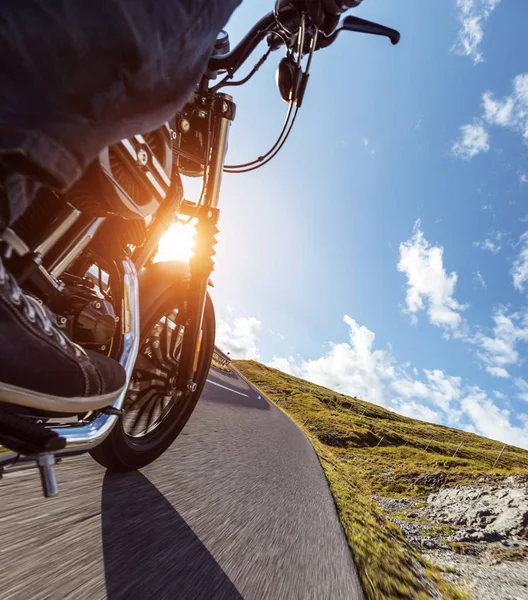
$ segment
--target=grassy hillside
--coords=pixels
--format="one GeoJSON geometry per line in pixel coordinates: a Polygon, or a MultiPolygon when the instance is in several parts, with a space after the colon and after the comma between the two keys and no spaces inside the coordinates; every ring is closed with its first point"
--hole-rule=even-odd
{"type": "Polygon", "coordinates": [[[423,578],[429,579],[445,598],[461,598],[458,593],[442,582],[437,571],[425,563],[418,553],[407,544],[397,527],[386,519],[381,510],[370,498],[375,494],[389,497],[422,496],[436,490],[441,485],[503,478],[512,474],[528,474],[528,452],[514,447],[506,448],[494,469],[493,465],[504,444],[469,433],[404,417],[372,404],[346,396],[264,366],[254,361],[235,361],[234,366],[269,398],[285,411],[301,426],[312,442],[325,471],[366,592],[370,599],[429,598],[435,594],[423,578]]]}

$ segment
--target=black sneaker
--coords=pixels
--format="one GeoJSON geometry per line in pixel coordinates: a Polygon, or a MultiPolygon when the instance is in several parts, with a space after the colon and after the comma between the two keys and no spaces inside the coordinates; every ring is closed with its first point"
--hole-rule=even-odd
{"type": "Polygon", "coordinates": [[[75,344],[53,325],[45,311],[36,299],[24,293],[13,278],[7,271],[0,257],[0,402],[4,402],[53,412],[76,413],[99,409],[110,405],[118,398],[124,388],[126,380],[125,371],[118,362],[95,352],[86,351],[75,344]]]}

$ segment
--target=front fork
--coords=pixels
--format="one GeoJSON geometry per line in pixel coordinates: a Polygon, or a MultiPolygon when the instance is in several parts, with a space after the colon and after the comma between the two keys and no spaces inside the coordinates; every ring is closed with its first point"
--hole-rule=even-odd
{"type": "Polygon", "coordinates": [[[201,340],[203,319],[208,282],[214,267],[214,260],[218,219],[219,213],[218,204],[228,138],[229,127],[234,117],[235,108],[230,95],[217,93],[205,101],[209,100],[212,120],[212,141],[209,165],[204,177],[205,190],[203,203],[199,205],[196,214],[197,219],[194,254],[190,261],[190,280],[187,304],[184,317],[185,323],[185,331],[177,380],[177,388],[182,394],[196,391],[197,384],[194,379],[198,364],[201,340]]]}

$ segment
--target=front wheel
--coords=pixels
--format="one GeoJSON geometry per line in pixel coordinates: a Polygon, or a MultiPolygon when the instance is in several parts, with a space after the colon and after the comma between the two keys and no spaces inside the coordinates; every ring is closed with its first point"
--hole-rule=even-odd
{"type": "Polygon", "coordinates": [[[177,298],[173,292],[162,301],[150,306],[141,317],[141,337],[138,355],[123,407],[123,415],[105,440],[91,452],[92,457],[103,466],[112,471],[126,471],[140,469],[157,459],[175,440],[189,419],[199,399],[208,374],[214,349],[215,327],[214,307],[208,294],[206,300],[198,365],[195,375],[196,391],[177,397],[175,386],[185,329],[179,322],[178,316],[184,298],[177,298]]]}

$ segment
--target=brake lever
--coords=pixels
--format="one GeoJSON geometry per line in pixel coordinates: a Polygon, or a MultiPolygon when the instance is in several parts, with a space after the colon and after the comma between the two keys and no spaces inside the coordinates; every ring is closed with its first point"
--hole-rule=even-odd
{"type": "Polygon", "coordinates": [[[347,16],[329,36],[320,35],[317,46],[317,50],[328,47],[334,42],[341,31],[352,31],[387,37],[388,37],[393,45],[397,45],[400,40],[400,33],[396,30],[367,20],[352,16],[347,16]]]}

